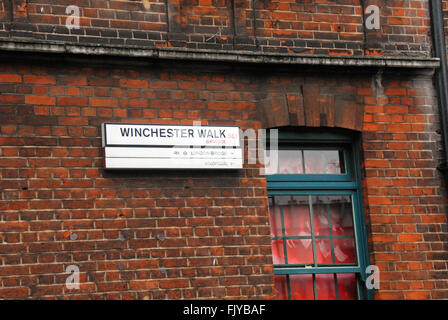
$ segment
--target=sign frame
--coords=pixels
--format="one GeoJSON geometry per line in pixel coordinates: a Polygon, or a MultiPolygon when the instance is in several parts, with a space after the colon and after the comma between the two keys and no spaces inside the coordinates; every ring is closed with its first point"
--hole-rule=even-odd
{"type": "Polygon", "coordinates": [[[157,124],[105,122],[101,124],[102,144],[104,160],[104,169],[109,170],[134,170],[139,169],[143,170],[162,169],[196,169],[217,170],[242,169],[244,164],[241,143],[240,127],[234,126],[205,126],[183,125],[164,125],[157,124]],[[122,136],[116,137],[111,137],[111,129],[108,133],[108,128],[115,127],[114,133],[122,136]],[[172,133],[171,137],[157,137],[163,133],[172,133]],[[144,140],[150,138],[150,143],[144,140]],[[230,138],[226,137],[228,131],[230,138]],[[146,135],[141,134],[146,130],[146,135]]]}

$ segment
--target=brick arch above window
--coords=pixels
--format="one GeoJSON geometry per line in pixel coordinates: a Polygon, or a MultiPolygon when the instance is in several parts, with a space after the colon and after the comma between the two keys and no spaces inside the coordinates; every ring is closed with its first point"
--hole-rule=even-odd
{"type": "Polygon", "coordinates": [[[329,127],[335,127],[361,131],[363,124],[364,108],[363,97],[357,95],[357,89],[356,85],[350,86],[340,86],[316,84],[305,82],[295,89],[287,88],[270,90],[268,88],[258,96],[257,107],[258,120],[262,123],[262,128],[270,128],[286,126],[329,127]]]}

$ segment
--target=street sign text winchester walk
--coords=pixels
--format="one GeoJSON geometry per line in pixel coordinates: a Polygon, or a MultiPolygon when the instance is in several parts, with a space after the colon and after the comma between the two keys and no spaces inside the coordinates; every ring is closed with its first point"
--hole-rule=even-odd
{"type": "Polygon", "coordinates": [[[175,126],[132,124],[103,123],[102,128],[103,145],[105,158],[105,169],[112,169],[230,169],[240,169],[243,165],[239,131],[239,127],[213,127],[191,126],[175,126]]]}

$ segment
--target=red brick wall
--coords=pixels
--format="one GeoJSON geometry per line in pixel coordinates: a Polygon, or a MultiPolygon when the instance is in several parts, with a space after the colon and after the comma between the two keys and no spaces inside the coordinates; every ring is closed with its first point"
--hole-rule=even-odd
{"type": "Polygon", "coordinates": [[[272,273],[265,178],[258,176],[253,168],[230,172],[221,171],[209,173],[202,171],[103,172],[102,165],[100,123],[106,121],[186,124],[198,119],[205,124],[231,124],[245,127],[258,125],[248,120],[255,107],[248,78],[210,72],[195,73],[135,68],[80,68],[75,63],[65,68],[62,64],[51,67],[21,64],[2,64],[0,68],[0,116],[1,130],[0,187],[1,191],[0,210],[0,298],[50,297],[65,298],[207,298],[237,297],[268,298],[272,291],[272,273]],[[65,268],[72,264],[79,265],[81,273],[81,289],[70,291],[65,288],[65,268]],[[77,240],[69,240],[72,234],[77,234],[77,240]],[[158,235],[166,236],[166,240],[157,240],[158,235]]]}
{"type": "Polygon", "coordinates": [[[381,269],[381,288],[376,298],[448,298],[447,236],[444,186],[436,167],[440,156],[437,129],[437,111],[430,77],[396,72],[379,76],[367,72],[340,74],[316,71],[312,79],[296,70],[293,74],[267,68],[264,72],[203,65],[159,65],[155,67],[126,67],[118,65],[90,66],[86,63],[9,63],[0,65],[0,155],[0,298],[185,298],[269,298],[272,293],[272,274],[265,180],[252,165],[235,172],[160,171],[138,172],[105,172],[102,168],[100,122],[188,123],[198,119],[209,125],[228,124],[257,129],[261,126],[255,115],[257,97],[271,84],[277,92],[298,92],[314,86],[324,93],[337,84],[346,91],[345,101],[364,105],[363,166],[366,214],[368,223],[371,262],[381,269]],[[71,264],[79,265],[81,273],[81,290],[66,290],[64,269],[71,264]]]}
{"type": "Polygon", "coordinates": [[[4,18],[1,24],[0,36],[5,38],[32,39],[87,44],[135,45],[149,47],[183,47],[196,49],[243,50],[297,54],[354,55],[358,56],[366,54],[429,56],[431,46],[429,21],[428,2],[423,0],[401,1],[369,0],[364,2],[364,9],[359,0],[346,0],[342,1],[328,0],[315,1],[225,0],[108,1],[102,0],[65,2],[59,2],[44,0],[34,1],[14,0],[12,20],[4,18]],[[369,31],[364,28],[365,15],[364,10],[370,4],[378,5],[381,10],[381,29],[369,31]],[[65,11],[66,7],[72,4],[79,6],[81,11],[80,30],[68,30],[65,25],[67,15],[65,11]]]}
{"type": "Polygon", "coordinates": [[[389,75],[382,80],[382,86],[372,85],[372,89],[364,89],[359,93],[364,95],[365,108],[363,140],[365,176],[364,182],[366,211],[369,220],[371,252],[372,261],[381,269],[381,291],[375,296],[380,299],[448,299],[448,238],[446,205],[447,201],[443,175],[436,168],[441,161],[440,127],[438,121],[438,110],[432,80],[428,77],[420,77],[389,75]]]}

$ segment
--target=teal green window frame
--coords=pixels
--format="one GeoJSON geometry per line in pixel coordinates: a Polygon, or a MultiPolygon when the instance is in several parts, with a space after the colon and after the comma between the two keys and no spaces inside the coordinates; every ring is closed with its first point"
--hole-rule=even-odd
{"type": "MultiPolygon", "coordinates": [[[[338,265],[318,267],[306,267],[302,265],[274,265],[274,275],[312,274],[315,285],[315,274],[355,273],[360,276],[357,282],[359,299],[373,300],[373,291],[366,288],[365,283],[367,275],[365,271],[367,266],[370,265],[368,251],[367,234],[363,203],[360,164],[361,137],[352,133],[344,132],[319,133],[307,131],[300,131],[290,128],[284,130],[279,129],[279,150],[284,145],[290,146],[296,144],[298,149],[318,148],[325,145],[324,149],[331,148],[343,148],[346,174],[298,174],[294,175],[288,174],[266,175],[267,182],[268,196],[310,195],[335,195],[351,195],[354,224],[355,245],[357,258],[357,265],[338,265]]],[[[268,133],[266,145],[269,149],[270,142],[268,133]]],[[[288,285],[288,295],[291,296],[290,289],[288,285]]],[[[339,292],[335,289],[337,297],[339,292]]]]}

